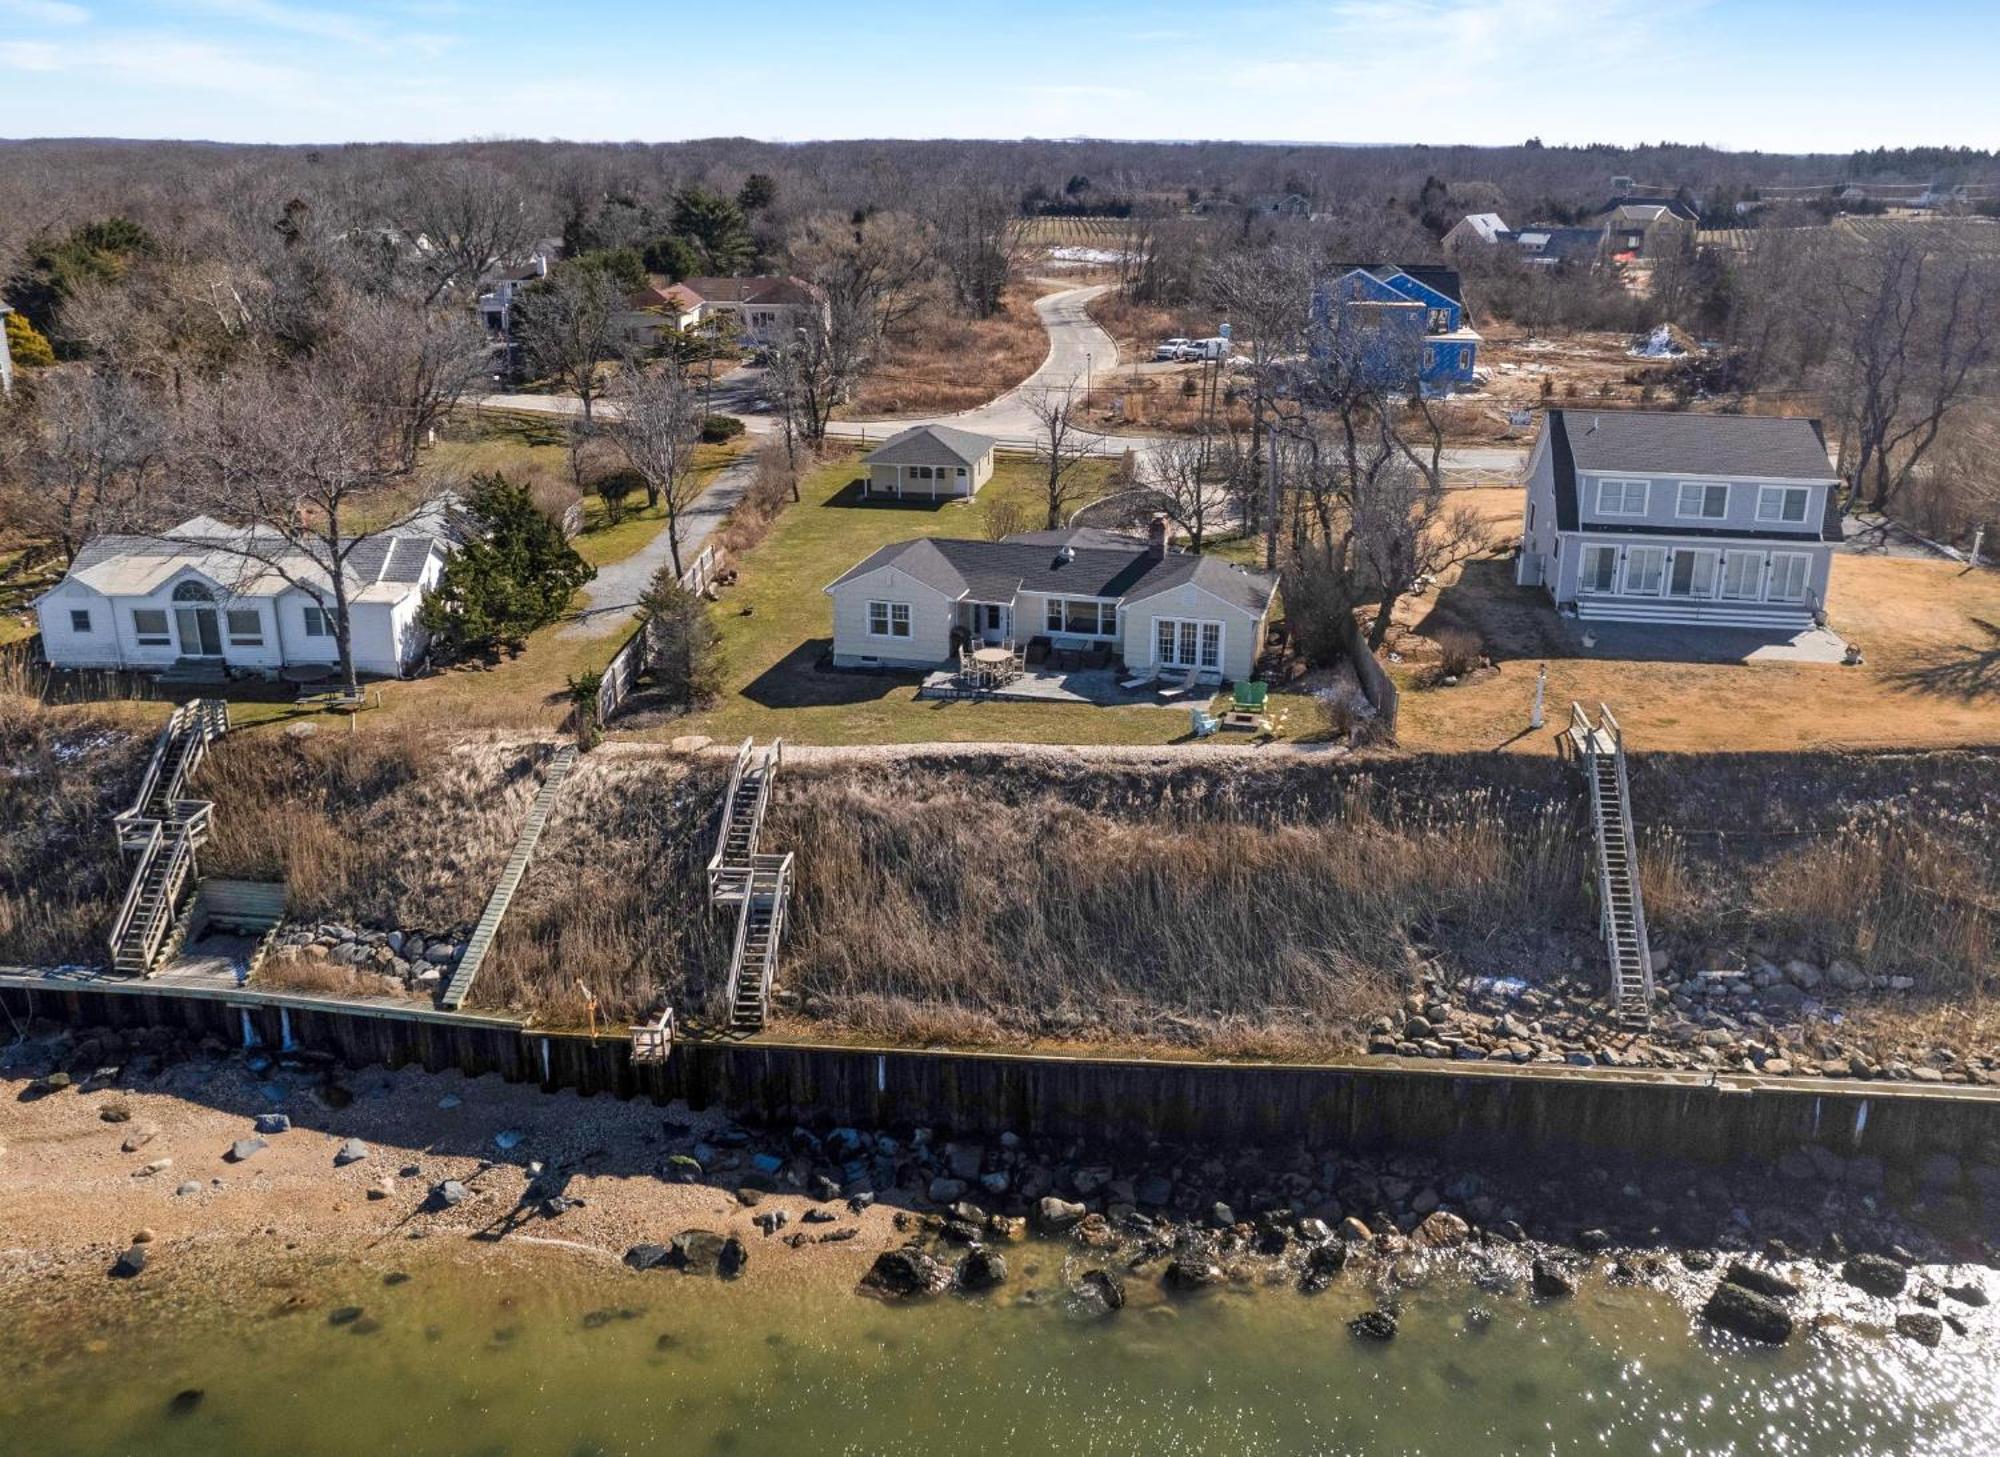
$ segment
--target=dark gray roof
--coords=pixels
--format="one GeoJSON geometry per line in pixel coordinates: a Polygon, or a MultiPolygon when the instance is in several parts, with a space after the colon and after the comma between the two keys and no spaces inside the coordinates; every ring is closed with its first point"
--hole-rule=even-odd
{"type": "Polygon", "coordinates": [[[1462,284],[1459,272],[1455,269],[1439,265],[1382,263],[1346,263],[1335,266],[1333,277],[1338,277],[1357,270],[1366,273],[1379,281],[1386,282],[1398,274],[1403,274],[1459,304],[1463,304],[1462,284]]]}
{"type": "Polygon", "coordinates": [[[1576,470],[1588,474],[1628,472],[1652,475],[1681,474],[1822,481],[1834,478],[1819,421],[1806,418],[1569,408],[1550,411],[1551,419],[1564,418],[1576,470]]]}
{"type": "Polygon", "coordinates": [[[879,568],[892,565],[950,598],[966,597],[976,601],[1009,602],[1021,591],[1136,602],[1190,582],[1249,613],[1265,612],[1276,586],[1275,578],[1241,569],[1216,558],[1171,551],[1156,559],[1142,546],[1069,548],[1013,539],[993,542],[947,538],[919,538],[883,547],[833,583],[833,588],[879,568]]]}
{"type": "Polygon", "coordinates": [[[1619,195],[1611,198],[1598,210],[1598,216],[1605,216],[1624,206],[1645,207],[1661,207],[1685,221],[1699,222],[1699,215],[1695,208],[1685,200],[1674,196],[1656,196],[1619,195]]]}
{"type": "Polygon", "coordinates": [[[989,437],[943,425],[921,425],[901,432],[864,457],[864,462],[898,465],[975,465],[995,448],[997,442],[989,437]]]}
{"type": "Polygon", "coordinates": [[[1015,533],[1002,538],[1003,542],[1053,548],[1068,546],[1079,549],[1092,548],[1123,550],[1143,548],[1147,543],[1144,533],[1093,527],[1069,527],[1059,529],[1015,533]]]}
{"type": "MultiPolygon", "coordinates": [[[[1548,423],[1558,530],[1576,531],[1580,524],[1577,482],[1578,472],[1667,476],[1683,474],[1825,481],[1834,479],[1819,421],[1795,417],[1764,417],[1557,409],[1549,411],[1548,423]]],[[[1620,522],[1599,524],[1598,529],[1619,533],[1799,540],[1805,532],[1620,522]]],[[[1837,491],[1828,490],[1819,538],[1838,542],[1841,537],[1837,491]]]]}

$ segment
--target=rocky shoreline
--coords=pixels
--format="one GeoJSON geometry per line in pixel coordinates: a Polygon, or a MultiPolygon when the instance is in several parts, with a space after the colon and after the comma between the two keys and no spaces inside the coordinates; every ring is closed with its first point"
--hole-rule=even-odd
{"type": "Polygon", "coordinates": [[[297,1247],[362,1250],[389,1238],[525,1239],[621,1258],[630,1268],[736,1279],[826,1279],[893,1301],[957,1292],[1061,1301],[1077,1317],[1113,1316],[1136,1281],[1181,1299],[1221,1285],[1290,1287],[1309,1296],[1343,1283],[1374,1301],[1353,1326],[1357,1339],[1393,1339],[1399,1293],[1452,1274],[1489,1299],[1564,1299],[1584,1280],[1668,1290],[1716,1327],[1768,1342],[1834,1323],[1884,1331],[1924,1344],[1992,1337],[1985,1308],[2000,1260],[2000,1148],[1969,1162],[1938,1156],[1909,1171],[1807,1145],[1766,1168],[1712,1168],[1604,1157],[1581,1167],[1449,1161],[1428,1153],[1317,1153],[1294,1149],[1106,1149],[1008,1134],[979,1141],[924,1127],[866,1130],[802,1115],[769,1125],[458,1077],[338,1067],[322,1056],[237,1051],[169,1029],[81,1034],[42,1027],[0,1055],[0,1085],[18,1108],[0,1152],[0,1221],[17,1245],[0,1262],[0,1287],[67,1273],[72,1293],[111,1280],[140,1287],[185,1263],[254,1261],[254,1234],[297,1247]],[[1054,1257],[1063,1276],[1023,1290],[1023,1270],[1054,1257]]]}

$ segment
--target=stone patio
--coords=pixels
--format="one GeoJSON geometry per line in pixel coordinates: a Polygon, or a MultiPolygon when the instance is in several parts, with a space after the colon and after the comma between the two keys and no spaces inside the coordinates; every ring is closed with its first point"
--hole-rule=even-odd
{"type": "Polygon", "coordinates": [[[1152,687],[1130,691],[1119,686],[1122,679],[1130,675],[1123,670],[1110,668],[1063,671],[1034,667],[1003,687],[974,690],[962,684],[956,671],[942,670],[928,674],[918,692],[919,699],[1064,703],[1106,707],[1149,706],[1185,712],[1191,705],[1208,705],[1216,689],[1211,685],[1201,685],[1174,699],[1161,699],[1152,687]]]}

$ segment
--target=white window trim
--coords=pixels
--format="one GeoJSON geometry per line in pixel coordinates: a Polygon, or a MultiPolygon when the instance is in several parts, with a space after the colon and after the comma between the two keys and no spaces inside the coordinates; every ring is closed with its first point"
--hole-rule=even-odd
{"type": "Polygon", "coordinates": [[[1692,481],[1682,481],[1678,483],[1676,499],[1676,519],[1709,520],[1726,520],[1728,515],[1730,487],[1727,483],[1692,481]],[[1706,511],[1705,506],[1708,493],[1716,488],[1722,491],[1722,509],[1714,514],[1706,511]],[[1687,494],[1691,488],[1697,492],[1697,509],[1691,512],[1685,509],[1687,494]]]}
{"type": "Polygon", "coordinates": [[[1599,479],[1597,493],[1597,515],[1601,517],[1622,517],[1626,518],[1643,517],[1648,514],[1650,505],[1651,482],[1643,478],[1604,477],[1599,479]],[[1622,497],[1627,487],[1636,486],[1641,487],[1641,503],[1638,510],[1612,509],[1607,503],[1607,491],[1614,486],[1618,487],[1622,497]]]}
{"type": "Polygon", "coordinates": [[[305,636],[311,638],[332,638],[336,636],[333,627],[333,614],[329,609],[313,604],[308,604],[302,608],[302,628],[305,636]],[[315,620],[319,625],[318,630],[314,628],[315,620]]]}
{"type": "Polygon", "coordinates": [[[173,647],[171,616],[164,608],[136,608],[132,610],[131,623],[135,644],[142,647],[173,647]],[[139,618],[142,613],[157,615],[161,620],[161,626],[154,630],[140,628],[139,618]]]}
{"type": "Polygon", "coordinates": [[[1048,635],[1072,638],[1090,638],[1096,640],[1115,640],[1119,634],[1120,620],[1117,601],[1091,597],[1071,597],[1050,595],[1044,599],[1043,629],[1048,635]],[[1068,607],[1070,603],[1091,604],[1096,610],[1099,631],[1091,632],[1079,632],[1068,627],[1068,607]],[[1107,611],[1112,615],[1112,627],[1104,631],[1104,618],[1107,611]],[[1051,613],[1060,614],[1062,626],[1051,625],[1051,613]]]}
{"type": "Polygon", "coordinates": [[[1678,600],[1689,601],[1714,600],[1719,590],[1723,562],[1722,551],[1718,548],[1676,546],[1670,554],[1662,584],[1662,595],[1678,600]],[[1694,562],[1704,556],[1711,557],[1709,589],[1706,593],[1693,591],[1695,566],[1690,567],[1690,592],[1676,593],[1673,589],[1673,579],[1676,566],[1684,556],[1694,562]]]}
{"type": "Polygon", "coordinates": [[[1583,546],[1578,573],[1578,592],[1596,595],[1615,595],[1619,593],[1622,576],[1621,548],[1616,545],[1597,543],[1588,543],[1583,546]],[[1590,584],[1593,575],[1591,571],[1592,553],[1608,553],[1612,563],[1609,588],[1601,588],[1590,584]]]}
{"type": "Polygon", "coordinates": [[[70,632],[74,635],[89,635],[94,633],[94,617],[88,608],[69,608],[69,622],[70,632]]]}
{"type": "Polygon", "coordinates": [[[869,637],[887,640],[909,641],[913,635],[913,616],[909,604],[885,599],[874,599],[867,603],[866,630],[869,637]],[[877,631],[875,624],[875,610],[882,607],[886,631],[877,631]],[[897,632],[897,615],[900,610],[903,631],[897,632]]]}
{"type": "Polygon", "coordinates": [[[1641,545],[1628,547],[1625,552],[1620,575],[1619,596],[1658,597],[1664,594],[1667,576],[1668,550],[1664,547],[1641,545]],[[1633,573],[1642,557],[1649,553],[1657,558],[1659,581],[1650,589],[1633,587],[1633,573]]]}
{"type": "Polygon", "coordinates": [[[263,615],[254,608],[230,608],[223,612],[224,637],[230,646],[245,647],[263,647],[265,643],[263,615]],[[251,635],[241,632],[230,619],[240,615],[248,615],[252,620],[251,635]]]}
{"type": "Polygon", "coordinates": [[[1194,666],[1201,672],[1226,673],[1228,623],[1220,619],[1196,619],[1163,616],[1152,619],[1149,652],[1153,667],[1175,671],[1183,671],[1190,665],[1180,661],[1178,650],[1182,635],[1181,630],[1182,624],[1192,624],[1196,629],[1194,666]],[[1213,668],[1203,667],[1200,662],[1202,628],[1212,625],[1218,629],[1216,662],[1213,668]],[[1159,637],[1162,624],[1173,625],[1175,650],[1172,662],[1161,662],[1159,650],[1159,637]]]}
{"type": "Polygon", "coordinates": [[[1765,600],[1786,603],[1799,603],[1807,601],[1812,596],[1813,554],[1802,552],[1775,552],[1770,555],[1765,586],[1765,600]],[[1793,560],[1803,562],[1805,566],[1801,574],[1799,593],[1795,596],[1779,596],[1776,590],[1781,571],[1780,563],[1793,560]]]}
{"type": "Polygon", "coordinates": [[[1723,549],[1717,580],[1717,599],[1725,601],[1760,601],[1764,593],[1764,577],[1767,553],[1760,549],[1723,549]],[[1725,590],[1731,558],[1749,558],[1748,589],[1743,593],[1732,594],[1725,590]]]}
{"type": "Polygon", "coordinates": [[[1766,485],[1760,486],[1755,520],[1762,524],[1795,525],[1803,526],[1809,522],[1811,509],[1811,486],[1766,485]],[[1783,514],[1783,501],[1787,495],[1796,492],[1802,496],[1804,503],[1800,516],[1796,522],[1787,520],[1783,514]],[[1775,499],[1778,503],[1775,511],[1767,513],[1767,503],[1775,499]]]}

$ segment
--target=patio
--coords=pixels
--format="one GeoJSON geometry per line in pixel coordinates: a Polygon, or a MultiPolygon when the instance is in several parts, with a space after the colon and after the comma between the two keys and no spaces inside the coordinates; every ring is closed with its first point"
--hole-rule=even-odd
{"type": "Polygon", "coordinates": [[[1191,705],[1207,705],[1213,694],[1213,685],[1204,684],[1175,699],[1161,699],[1152,685],[1132,690],[1121,687],[1121,680],[1130,675],[1114,667],[1061,670],[1042,664],[1025,669],[1003,686],[969,687],[955,670],[938,670],[927,675],[918,692],[918,699],[1079,704],[1102,707],[1156,707],[1186,713],[1191,705]]]}

